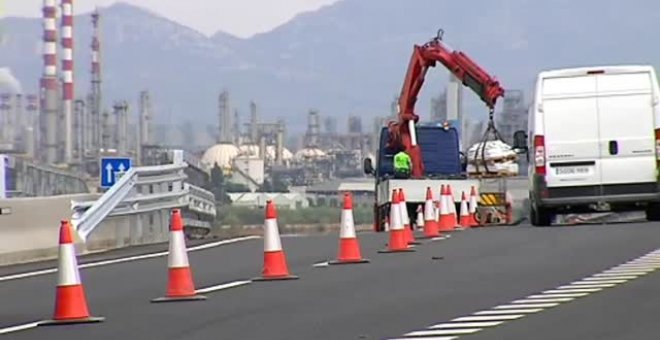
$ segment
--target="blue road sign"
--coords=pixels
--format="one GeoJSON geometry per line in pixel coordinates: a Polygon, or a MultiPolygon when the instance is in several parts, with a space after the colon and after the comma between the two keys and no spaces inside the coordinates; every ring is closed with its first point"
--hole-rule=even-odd
{"type": "Polygon", "coordinates": [[[101,161],[100,171],[101,187],[106,188],[113,186],[121,175],[122,175],[131,168],[131,160],[128,158],[102,158],[101,161]]]}

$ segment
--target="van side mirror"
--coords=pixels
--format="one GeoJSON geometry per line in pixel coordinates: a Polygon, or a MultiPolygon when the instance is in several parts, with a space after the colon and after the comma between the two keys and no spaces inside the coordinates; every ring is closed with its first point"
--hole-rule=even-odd
{"type": "Polygon", "coordinates": [[[516,131],[513,135],[513,148],[516,152],[520,153],[524,153],[528,151],[528,145],[527,147],[528,141],[527,142],[528,136],[526,132],[522,130],[518,130],[520,131],[516,131]]]}
{"type": "Polygon", "coordinates": [[[374,175],[375,173],[375,172],[371,158],[365,158],[363,161],[363,170],[366,175],[374,175]]]}

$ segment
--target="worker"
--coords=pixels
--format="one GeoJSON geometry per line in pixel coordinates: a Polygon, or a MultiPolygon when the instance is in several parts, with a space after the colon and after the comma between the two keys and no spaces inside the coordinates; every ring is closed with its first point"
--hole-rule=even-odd
{"type": "Polygon", "coordinates": [[[410,156],[406,153],[404,149],[401,149],[394,157],[394,174],[395,178],[399,178],[404,179],[410,177],[411,169],[412,165],[410,156]]]}

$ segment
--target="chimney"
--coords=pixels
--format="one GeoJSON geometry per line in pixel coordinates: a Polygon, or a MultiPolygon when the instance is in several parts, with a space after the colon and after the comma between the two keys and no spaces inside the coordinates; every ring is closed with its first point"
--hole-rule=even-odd
{"type": "Polygon", "coordinates": [[[57,10],[55,0],[43,0],[43,51],[44,67],[41,82],[41,124],[41,149],[44,153],[41,158],[48,164],[54,164],[59,160],[57,151],[58,145],[57,137],[58,115],[58,109],[59,105],[58,94],[59,82],[57,78],[57,29],[56,20],[57,10]]]}
{"type": "Polygon", "coordinates": [[[72,163],[73,159],[73,143],[74,135],[73,130],[74,126],[73,117],[73,107],[74,93],[73,54],[73,0],[62,0],[61,35],[62,61],[62,79],[63,91],[62,91],[64,127],[63,131],[64,137],[64,159],[66,163],[72,163]]]}

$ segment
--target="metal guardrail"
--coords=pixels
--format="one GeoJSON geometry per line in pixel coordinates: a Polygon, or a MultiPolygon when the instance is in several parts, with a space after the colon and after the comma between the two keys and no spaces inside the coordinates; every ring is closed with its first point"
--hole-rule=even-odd
{"type": "Polygon", "coordinates": [[[175,150],[174,164],[130,168],[104,195],[95,201],[80,202],[72,201],[71,209],[73,213],[72,222],[83,241],[108,217],[136,215],[177,208],[186,208],[199,214],[209,215],[214,217],[216,213],[214,196],[211,192],[188,183],[184,182],[187,177],[183,171],[189,166],[183,159],[183,151],[175,150]]]}

